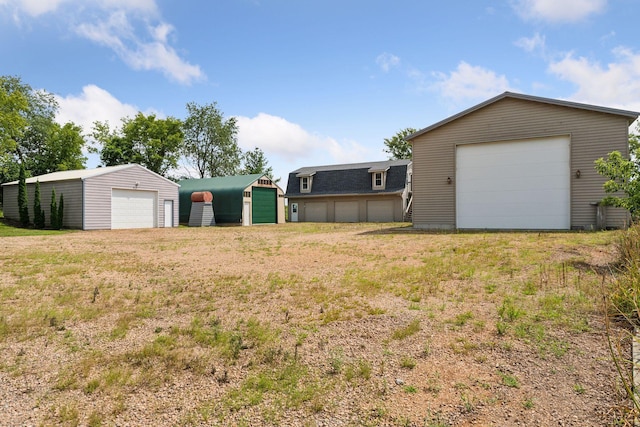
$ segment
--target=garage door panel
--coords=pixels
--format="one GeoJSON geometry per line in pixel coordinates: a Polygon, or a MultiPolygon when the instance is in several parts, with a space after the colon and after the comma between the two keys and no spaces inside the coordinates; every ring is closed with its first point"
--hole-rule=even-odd
{"type": "Polygon", "coordinates": [[[335,222],[359,222],[359,203],[356,201],[348,201],[346,202],[335,202],[335,222]]]}
{"type": "Polygon", "coordinates": [[[382,201],[367,201],[367,222],[394,222],[394,202],[391,200],[384,200],[382,201]]]}
{"type": "Polygon", "coordinates": [[[569,162],[570,150],[568,137],[554,137],[541,139],[478,144],[458,146],[456,152],[456,211],[458,228],[501,228],[524,229],[568,229],[570,225],[569,197],[570,193],[569,170],[569,162]]]}
{"type": "Polygon", "coordinates": [[[252,190],[252,220],[254,224],[265,224],[269,223],[272,224],[277,222],[277,194],[275,188],[253,187],[252,190]]]}
{"type": "Polygon", "coordinates": [[[327,222],[327,202],[308,202],[304,204],[305,212],[305,221],[310,222],[327,222]]]}
{"type": "Polygon", "coordinates": [[[157,193],[152,191],[132,190],[112,189],[111,212],[111,229],[150,228],[156,227],[157,193]]]}

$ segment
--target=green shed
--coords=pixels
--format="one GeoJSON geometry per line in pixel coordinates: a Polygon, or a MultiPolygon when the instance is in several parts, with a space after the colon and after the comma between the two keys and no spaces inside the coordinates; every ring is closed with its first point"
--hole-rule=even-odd
{"type": "Polygon", "coordinates": [[[179,223],[188,223],[191,209],[191,196],[192,192],[207,191],[213,193],[213,207],[216,224],[231,224],[244,225],[285,223],[284,208],[284,192],[265,175],[256,174],[196,179],[190,179],[179,181],[179,223]]]}

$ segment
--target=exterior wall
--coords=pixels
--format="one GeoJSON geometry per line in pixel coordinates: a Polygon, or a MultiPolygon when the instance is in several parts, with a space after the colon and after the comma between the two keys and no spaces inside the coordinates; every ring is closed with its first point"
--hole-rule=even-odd
{"type": "MultiPolygon", "coordinates": [[[[55,188],[58,204],[61,195],[64,195],[63,222],[63,227],[81,229],[82,227],[82,181],[78,179],[76,180],[49,182],[40,182],[41,206],[45,213],[45,225],[50,227],[50,209],[52,190],[55,188]]],[[[4,207],[4,216],[9,219],[19,221],[19,216],[17,202],[18,188],[18,184],[3,187],[4,207]]],[[[35,184],[27,184],[27,188],[29,215],[32,222],[34,217],[33,207],[34,203],[35,188],[35,184]]]]}
{"type": "Polygon", "coordinates": [[[88,178],[84,182],[84,195],[85,199],[84,206],[85,211],[84,230],[105,229],[111,229],[111,203],[112,189],[125,189],[154,191],[158,193],[157,204],[157,225],[161,228],[164,224],[164,200],[173,200],[173,227],[178,226],[179,209],[178,204],[178,185],[171,182],[137,165],[132,167],[88,178]]]}
{"type": "Polygon", "coordinates": [[[327,202],[327,222],[335,222],[335,201],[341,202],[358,201],[359,218],[359,222],[367,222],[367,201],[376,200],[376,201],[393,200],[394,204],[394,222],[403,222],[403,198],[399,195],[385,195],[377,196],[367,195],[365,196],[320,197],[288,198],[289,212],[289,218],[291,218],[291,207],[292,203],[298,203],[298,222],[305,222],[305,203],[327,202]]]}
{"type": "MultiPolygon", "coordinates": [[[[566,135],[571,136],[571,205],[571,228],[593,229],[596,222],[596,209],[592,204],[602,199],[606,195],[602,187],[606,180],[594,170],[594,161],[616,149],[628,157],[628,123],[626,117],[598,112],[560,106],[539,102],[510,98],[505,98],[430,131],[413,139],[413,225],[420,228],[445,229],[455,229],[455,153],[456,145],[566,135]],[[448,176],[454,181],[451,185],[447,183],[448,176]],[[580,178],[576,177],[576,170],[581,171],[580,178]]],[[[628,220],[628,215],[625,210],[608,207],[607,227],[624,227],[628,220]]]]}

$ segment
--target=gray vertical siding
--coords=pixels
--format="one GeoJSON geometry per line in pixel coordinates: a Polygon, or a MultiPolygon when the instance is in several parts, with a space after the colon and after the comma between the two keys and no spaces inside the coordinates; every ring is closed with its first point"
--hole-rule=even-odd
{"type": "Polygon", "coordinates": [[[131,167],[87,178],[84,182],[84,207],[85,211],[84,230],[111,229],[111,203],[112,189],[124,189],[154,191],[158,193],[156,211],[156,226],[163,227],[164,223],[164,200],[173,200],[173,220],[174,226],[178,226],[178,185],[138,165],[133,165],[131,167]]]}
{"type": "MultiPolygon", "coordinates": [[[[571,136],[571,227],[589,229],[595,226],[595,207],[591,205],[606,196],[602,186],[606,179],[595,172],[594,162],[597,158],[604,157],[615,149],[628,156],[628,118],[617,115],[513,98],[504,98],[423,134],[413,139],[413,222],[416,227],[433,228],[455,228],[455,145],[566,135],[571,136]],[[580,178],[574,177],[578,168],[581,172],[580,178]],[[447,184],[447,177],[451,177],[453,184],[447,184]]],[[[623,227],[629,219],[625,210],[608,208],[607,226],[623,227]]]]}
{"type": "MultiPolygon", "coordinates": [[[[55,188],[58,203],[61,195],[64,195],[63,226],[67,228],[82,228],[82,183],[80,179],[72,180],[40,183],[41,205],[45,213],[45,225],[50,227],[50,209],[52,190],[55,188]]],[[[12,220],[19,220],[19,216],[17,203],[18,184],[3,187],[4,194],[3,207],[5,217],[12,220]]],[[[29,215],[31,222],[33,222],[34,214],[33,208],[34,206],[35,184],[27,184],[27,188],[29,215]]]]}

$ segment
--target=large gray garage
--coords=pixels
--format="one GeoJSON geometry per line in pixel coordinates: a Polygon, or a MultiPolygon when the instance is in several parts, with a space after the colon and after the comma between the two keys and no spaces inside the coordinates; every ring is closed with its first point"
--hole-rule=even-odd
{"type": "MultiPolygon", "coordinates": [[[[589,230],[598,227],[596,205],[605,195],[603,185],[606,179],[595,171],[594,161],[616,149],[628,157],[628,128],[640,113],[610,108],[507,92],[419,131],[407,138],[413,145],[413,227],[432,229],[540,229],[558,230],[577,229],[589,230]]],[[[628,212],[618,208],[606,207],[606,227],[625,227],[629,219],[628,212]]]]}

